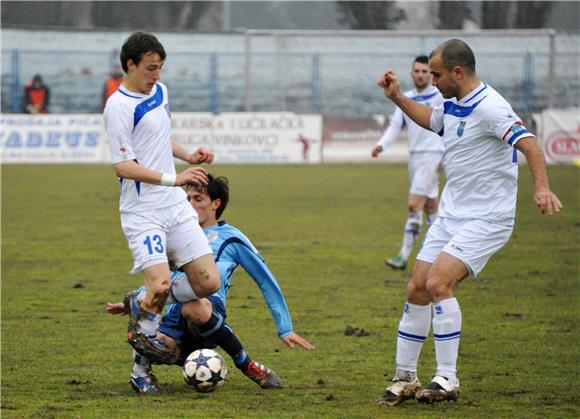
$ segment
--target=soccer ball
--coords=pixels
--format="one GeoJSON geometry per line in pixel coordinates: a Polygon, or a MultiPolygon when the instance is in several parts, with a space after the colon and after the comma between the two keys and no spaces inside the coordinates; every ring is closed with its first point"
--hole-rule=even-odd
{"type": "Polygon", "coordinates": [[[220,354],[213,350],[209,349],[203,349],[192,352],[186,359],[183,368],[183,374],[185,382],[199,392],[207,393],[215,390],[218,386],[222,385],[227,374],[227,367],[224,359],[220,354]]]}

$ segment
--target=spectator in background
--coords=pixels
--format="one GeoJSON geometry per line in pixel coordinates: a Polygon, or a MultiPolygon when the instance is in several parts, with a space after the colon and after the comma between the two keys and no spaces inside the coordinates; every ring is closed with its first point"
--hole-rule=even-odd
{"type": "Polygon", "coordinates": [[[38,74],[36,74],[30,83],[25,86],[21,109],[23,113],[34,114],[44,114],[48,113],[48,107],[50,96],[50,90],[43,82],[42,77],[38,74]]]}
{"type": "Polygon", "coordinates": [[[112,69],[110,74],[108,78],[104,84],[102,94],[102,100],[101,109],[104,110],[105,105],[109,97],[118,90],[124,79],[123,70],[119,65],[115,65],[112,69]]]}

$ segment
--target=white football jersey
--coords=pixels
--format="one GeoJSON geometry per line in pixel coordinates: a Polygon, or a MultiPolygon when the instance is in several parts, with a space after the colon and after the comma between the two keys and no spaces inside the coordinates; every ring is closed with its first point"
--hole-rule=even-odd
{"type": "MultiPolygon", "coordinates": [[[[167,88],[161,83],[156,83],[150,94],[146,95],[128,91],[123,85],[108,99],[104,112],[104,120],[113,164],[128,160],[132,160],[140,165],[155,171],[172,174],[176,174],[171,142],[171,123],[169,111],[167,88]]],[[[167,207],[186,199],[186,195],[182,188],[155,185],[133,180],[120,178],[121,189],[120,202],[120,212],[134,212],[167,207]]]]}
{"type": "MultiPolygon", "coordinates": [[[[394,113],[387,129],[377,144],[382,146],[384,149],[399,138],[403,129],[407,126],[408,132],[408,144],[409,152],[443,152],[443,144],[440,137],[432,131],[423,128],[417,124],[397,107],[394,113]]],[[[424,92],[419,93],[415,90],[406,91],[404,95],[419,103],[432,108],[439,106],[443,103],[443,99],[439,91],[436,87],[432,86],[424,92]]]]}
{"type": "Polygon", "coordinates": [[[486,83],[482,83],[460,101],[450,100],[433,110],[431,118],[431,129],[441,135],[444,145],[443,165],[446,175],[446,184],[442,193],[439,208],[439,216],[457,219],[482,219],[499,223],[512,224],[515,216],[517,192],[517,178],[518,174],[516,144],[521,138],[534,137],[525,127],[506,100],[486,83]]]}

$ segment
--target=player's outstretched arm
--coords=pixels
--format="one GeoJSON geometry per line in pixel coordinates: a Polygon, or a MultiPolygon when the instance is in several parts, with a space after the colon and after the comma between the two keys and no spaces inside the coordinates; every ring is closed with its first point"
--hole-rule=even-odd
{"type": "Polygon", "coordinates": [[[392,100],[401,110],[423,128],[430,129],[431,109],[414,101],[401,93],[398,79],[394,71],[389,68],[385,73],[378,78],[377,83],[383,90],[385,96],[392,100]]]}
{"type": "Polygon", "coordinates": [[[534,139],[530,137],[520,139],[516,144],[516,148],[522,152],[525,156],[534,180],[535,188],[534,200],[541,214],[547,213],[551,216],[555,212],[559,212],[563,206],[557,196],[550,190],[546,164],[542,152],[534,139]]]}
{"type": "Polygon", "coordinates": [[[390,122],[388,127],[383,134],[373,149],[371,153],[372,157],[376,157],[389,145],[393,143],[400,137],[403,127],[405,124],[404,120],[403,113],[400,108],[396,108],[395,112],[393,114],[390,122]]]}
{"type": "Polygon", "coordinates": [[[214,159],[214,154],[205,147],[200,147],[193,153],[189,157],[189,162],[192,164],[203,164],[201,163],[211,164],[214,159]]]}
{"type": "Polygon", "coordinates": [[[308,350],[313,350],[316,348],[306,340],[297,334],[293,332],[281,338],[282,341],[290,348],[294,348],[295,344],[302,348],[308,350]]]}
{"type": "Polygon", "coordinates": [[[179,144],[174,140],[172,140],[172,150],[173,156],[191,164],[200,164],[204,163],[211,164],[214,159],[214,154],[205,147],[200,147],[194,152],[190,154],[184,147],[179,144]]]}

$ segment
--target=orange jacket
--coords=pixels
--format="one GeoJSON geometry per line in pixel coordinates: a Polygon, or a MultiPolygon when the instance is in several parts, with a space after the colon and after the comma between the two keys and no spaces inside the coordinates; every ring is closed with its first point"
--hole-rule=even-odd
{"type": "Polygon", "coordinates": [[[28,113],[27,106],[32,105],[38,108],[40,113],[48,113],[48,106],[50,95],[49,89],[43,84],[38,87],[34,87],[32,82],[25,86],[25,91],[23,101],[23,112],[28,113]]]}
{"type": "Polygon", "coordinates": [[[105,91],[106,98],[105,100],[109,98],[112,94],[116,92],[123,81],[123,78],[116,79],[114,78],[109,78],[106,82],[104,87],[105,91]]]}

